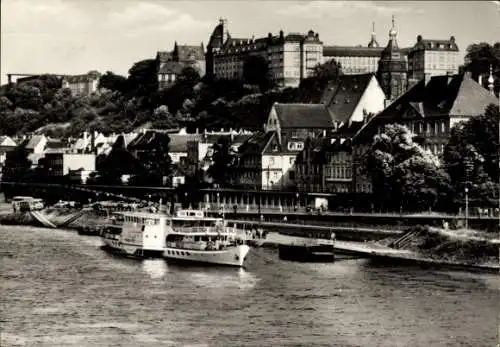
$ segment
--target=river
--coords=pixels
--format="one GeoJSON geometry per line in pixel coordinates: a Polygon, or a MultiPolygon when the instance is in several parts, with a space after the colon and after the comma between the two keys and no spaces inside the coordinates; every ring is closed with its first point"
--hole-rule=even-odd
{"type": "Polygon", "coordinates": [[[328,264],[305,264],[280,261],[275,250],[257,249],[251,251],[245,269],[190,267],[168,264],[162,260],[132,260],[111,255],[100,249],[100,239],[78,235],[75,231],[5,226],[0,226],[0,258],[1,346],[294,346],[416,346],[495,346],[498,341],[499,277],[493,274],[477,274],[375,265],[366,260],[349,260],[328,264]]]}

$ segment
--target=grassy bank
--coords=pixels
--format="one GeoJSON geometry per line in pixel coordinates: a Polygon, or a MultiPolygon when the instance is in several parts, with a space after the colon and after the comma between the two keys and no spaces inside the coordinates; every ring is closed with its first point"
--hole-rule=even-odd
{"type": "Polygon", "coordinates": [[[417,226],[407,229],[404,235],[397,238],[391,237],[377,243],[394,248],[408,250],[413,252],[423,259],[428,259],[445,262],[466,264],[473,265],[478,265],[499,266],[499,239],[494,239],[494,235],[478,231],[461,229],[452,231],[429,227],[417,226]]]}

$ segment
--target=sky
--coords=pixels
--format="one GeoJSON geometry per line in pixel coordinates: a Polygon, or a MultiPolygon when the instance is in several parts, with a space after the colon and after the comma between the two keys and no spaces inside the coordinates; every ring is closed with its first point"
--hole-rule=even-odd
{"type": "Polygon", "coordinates": [[[107,0],[1,0],[1,83],[7,83],[7,73],[33,73],[82,74],[91,70],[110,71],[126,76],[129,68],[137,61],[155,57],[157,51],[172,50],[175,40],[180,44],[206,44],[220,17],[227,19],[230,36],[248,38],[266,36],[270,32],[277,34],[281,29],[285,32],[306,32],[311,29],[318,33],[325,45],[367,45],[370,39],[373,21],[379,44],[383,45],[387,43],[392,14],[395,18],[399,45],[403,47],[413,46],[419,34],[428,39],[448,39],[454,35],[463,57],[466,47],[471,43],[500,41],[500,1],[283,1],[225,1],[107,0]]]}

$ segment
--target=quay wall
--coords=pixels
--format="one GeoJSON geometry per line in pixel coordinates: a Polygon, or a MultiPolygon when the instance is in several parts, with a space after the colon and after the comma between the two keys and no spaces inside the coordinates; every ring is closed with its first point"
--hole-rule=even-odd
{"type": "MultiPolygon", "coordinates": [[[[266,192],[267,196],[265,199],[258,196],[264,192],[238,191],[225,191],[221,190],[220,194],[215,190],[201,190],[189,193],[176,189],[164,187],[103,186],[70,185],[54,184],[8,184],[4,182],[0,185],[6,196],[21,195],[29,195],[43,198],[49,203],[53,203],[59,200],[73,200],[85,203],[94,202],[98,200],[119,200],[136,199],[155,202],[162,200],[163,204],[170,204],[174,203],[179,206],[204,207],[208,204],[213,214],[219,212],[221,206],[225,206],[225,215],[227,219],[259,220],[263,217],[265,221],[282,222],[285,215],[289,221],[296,224],[329,225],[334,224],[344,226],[381,228],[386,229],[403,229],[410,226],[425,225],[440,227],[446,222],[451,228],[464,226],[465,216],[434,213],[413,214],[395,213],[391,214],[346,212],[332,210],[322,214],[306,213],[304,200],[301,204],[299,200],[298,209],[291,205],[292,201],[280,200],[278,193],[278,201],[271,199],[270,192],[266,192]],[[232,210],[234,205],[238,205],[237,214],[232,210]],[[238,199],[229,195],[239,195],[238,199]],[[259,200],[259,206],[254,203],[259,200]],[[280,208],[277,203],[283,204],[280,208]]],[[[488,216],[468,215],[468,226],[473,229],[499,232],[499,216],[488,216]]]]}

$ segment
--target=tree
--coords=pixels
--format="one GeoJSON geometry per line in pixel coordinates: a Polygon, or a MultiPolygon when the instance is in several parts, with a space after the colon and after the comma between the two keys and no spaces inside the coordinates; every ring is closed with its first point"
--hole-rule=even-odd
{"type": "Polygon", "coordinates": [[[199,72],[194,68],[190,66],[188,66],[183,68],[181,72],[178,76],[176,80],[176,83],[181,83],[186,85],[192,88],[198,83],[200,82],[201,78],[199,72]]]}
{"type": "Polygon", "coordinates": [[[120,135],[115,142],[109,155],[102,161],[101,166],[102,170],[101,175],[101,183],[110,184],[114,184],[121,185],[121,176],[129,174],[133,175],[138,173],[143,169],[138,162],[126,148],[123,135],[120,135]]]}
{"type": "Polygon", "coordinates": [[[135,63],[129,70],[128,82],[129,84],[130,90],[134,95],[139,96],[143,96],[148,97],[158,89],[157,70],[156,60],[152,59],[147,59],[135,63]]]}
{"type": "Polygon", "coordinates": [[[10,95],[7,95],[9,99],[13,101],[16,106],[25,109],[39,110],[43,104],[42,96],[39,88],[37,87],[26,84],[16,85],[10,92],[10,95]]]}
{"type": "Polygon", "coordinates": [[[177,114],[175,116],[170,113],[168,107],[163,104],[154,110],[153,115],[151,119],[152,124],[152,128],[157,129],[174,129],[179,127],[182,121],[177,114]]]}
{"type": "Polygon", "coordinates": [[[364,171],[371,178],[374,196],[381,208],[397,209],[401,208],[412,211],[424,210],[434,207],[441,196],[447,194],[449,179],[446,173],[441,167],[438,158],[428,151],[424,150],[413,141],[411,132],[405,127],[400,125],[386,125],[381,134],[375,136],[371,145],[364,157],[364,171]]]}
{"type": "Polygon", "coordinates": [[[172,169],[172,161],[168,153],[170,139],[167,134],[159,133],[154,133],[154,137],[150,143],[150,147],[140,155],[139,161],[144,169],[138,176],[134,178],[134,183],[144,185],[165,185],[169,183],[171,179],[172,169]]]}
{"type": "Polygon", "coordinates": [[[99,88],[103,88],[107,89],[111,91],[117,91],[123,93],[127,91],[128,85],[127,78],[123,76],[115,74],[111,71],[107,71],[105,74],[100,77],[99,82],[99,88]]]}
{"type": "Polygon", "coordinates": [[[267,61],[263,56],[257,55],[250,55],[245,61],[243,67],[243,82],[253,85],[258,85],[262,91],[267,90],[272,87],[272,78],[271,80],[269,65],[267,61]]]}
{"type": "Polygon", "coordinates": [[[225,185],[229,183],[231,177],[232,169],[235,163],[236,157],[232,152],[230,140],[226,137],[221,137],[214,145],[214,152],[212,158],[213,163],[208,170],[208,174],[214,181],[220,185],[225,185]]]}
{"type": "Polygon", "coordinates": [[[472,78],[477,79],[481,74],[483,77],[483,86],[487,88],[487,77],[489,76],[490,66],[492,67],[493,73],[496,77],[494,87],[496,95],[498,95],[500,90],[500,42],[496,42],[493,46],[482,41],[481,43],[469,45],[466,50],[465,61],[466,63],[464,67],[465,70],[470,72],[472,78]]]}
{"type": "Polygon", "coordinates": [[[446,169],[453,183],[457,203],[462,203],[464,198],[464,192],[466,185],[469,190],[471,201],[477,200],[477,204],[485,205],[497,204],[498,198],[496,185],[500,177],[499,170],[499,151],[500,145],[498,137],[500,116],[497,105],[489,105],[483,115],[469,119],[466,123],[460,123],[452,129],[450,139],[445,149],[443,156],[446,169]]]}

